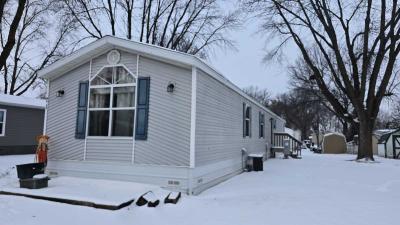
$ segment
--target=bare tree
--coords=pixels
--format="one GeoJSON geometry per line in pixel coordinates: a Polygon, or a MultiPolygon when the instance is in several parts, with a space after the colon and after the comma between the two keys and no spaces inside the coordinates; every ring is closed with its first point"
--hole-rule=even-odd
{"type": "Polygon", "coordinates": [[[372,142],[372,132],[380,107],[383,98],[389,94],[388,90],[393,79],[393,72],[396,67],[396,62],[400,49],[400,9],[397,0],[388,1],[384,0],[379,1],[365,0],[350,1],[338,0],[309,0],[305,1],[295,0],[247,0],[246,3],[250,10],[257,12],[259,16],[265,19],[264,28],[279,35],[285,41],[292,40],[300,51],[303,58],[312,72],[311,79],[315,80],[318,87],[336,113],[349,122],[353,121],[359,123],[359,132],[360,142],[357,159],[373,159],[372,142]],[[354,118],[337,98],[337,92],[348,97],[355,112],[354,118]],[[325,75],[313,56],[315,52],[321,55],[321,59],[328,67],[331,72],[325,75]]]}
{"type": "MultiPolygon", "coordinates": [[[[37,78],[37,72],[41,69],[66,53],[63,42],[69,30],[69,24],[63,24],[55,25],[48,22],[51,17],[57,24],[58,21],[55,15],[57,10],[53,6],[51,1],[37,0],[27,0],[24,6],[20,22],[17,26],[15,37],[15,43],[10,52],[9,56],[6,60],[6,65],[1,72],[4,79],[2,87],[4,94],[21,95],[33,87],[34,88],[42,83],[37,78]],[[54,32],[54,35],[49,35],[50,31],[54,32]]],[[[9,16],[4,16],[1,24],[2,28],[8,27],[9,16]]],[[[0,37],[0,42],[2,46],[6,46],[6,41],[0,37]]],[[[14,5],[10,4],[8,7],[12,8],[14,5]]],[[[3,37],[4,32],[0,33],[3,37]]]]}
{"type": "Polygon", "coordinates": [[[321,127],[328,127],[327,123],[331,122],[330,121],[330,117],[332,117],[332,113],[325,108],[325,107],[321,105],[321,99],[313,93],[306,89],[298,88],[294,88],[286,93],[282,94],[271,100],[270,106],[271,110],[278,114],[283,116],[286,120],[288,127],[300,130],[302,134],[302,139],[307,139],[309,136],[312,129],[315,133],[319,133],[321,127]]]}
{"type": "Polygon", "coordinates": [[[133,21],[134,5],[135,1],[133,0],[119,0],[118,3],[122,8],[122,11],[125,12],[125,18],[123,18],[123,21],[126,21],[126,38],[130,40],[132,39],[133,31],[132,32],[133,26],[133,21]]]}
{"type": "Polygon", "coordinates": [[[272,97],[270,93],[267,89],[263,89],[256,86],[251,86],[243,88],[243,91],[251,97],[253,98],[260,103],[265,106],[268,107],[272,98],[272,97]]]}
{"type": "MultiPolygon", "coordinates": [[[[321,106],[325,107],[327,111],[329,111],[331,115],[330,120],[337,121],[340,123],[342,132],[346,137],[347,141],[353,140],[354,136],[359,133],[357,131],[358,125],[356,122],[343,119],[340,115],[336,113],[319,89],[318,86],[314,80],[309,78],[313,75],[312,71],[308,66],[304,59],[301,57],[296,60],[294,64],[289,66],[288,69],[290,77],[289,83],[292,88],[296,89],[300,89],[306,91],[319,101],[321,106]]],[[[351,104],[347,96],[340,92],[335,92],[337,99],[343,106],[347,112],[352,112],[352,115],[356,115],[354,109],[351,104]]],[[[319,67],[324,74],[329,74],[330,72],[327,65],[323,65],[324,61],[322,60],[314,59],[315,62],[319,63],[319,67]]],[[[324,129],[327,131],[335,131],[340,130],[339,127],[331,126],[330,125],[330,129],[324,129]]],[[[315,59],[319,55],[314,55],[315,59]]]]}
{"type": "Polygon", "coordinates": [[[8,57],[9,57],[14,46],[16,41],[16,33],[23,14],[24,9],[26,4],[26,0],[19,0],[17,4],[17,9],[14,15],[7,15],[6,10],[8,11],[7,6],[8,0],[2,0],[0,3],[0,29],[2,44],[1,46],[2,48],[0,56],[0,71],[6,66],[6,62],[8,57]],[[6,18],[10,16],[12,17],[11,23],[7,23],[6,18]],[[4,40],[4,37],[7,36],[8,39],[4,40]],[[10,24],[7,26],[5,26],[5,23],[10,24]]]}
{"type": "Polygon", "coordinates": [[[77,40],[77,44],[84,40],[93,39],[98,39],[106,35],[110,35],[128,38],[188,53],[206,56],[208,51],[212,48],[218,46],[218,47],[229,48],[233,47],[233,41],[229,39],[228,32],[238,27],[240,12],[237,10],[230,12],[226,12],[222,9],[220,4],[222,0],[113,0],[92,1],[84,0],[58,0],[64,7],[65,18],[74,23],[82,35],[78,35],[77,40]],[[131,21],[138,21],[134,23],[131,21]]]}

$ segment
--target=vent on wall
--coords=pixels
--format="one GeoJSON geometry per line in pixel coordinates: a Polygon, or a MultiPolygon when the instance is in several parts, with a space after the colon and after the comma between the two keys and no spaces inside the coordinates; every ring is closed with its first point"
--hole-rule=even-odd
{"type": "Polygon", "coordinates": [[[168,183],[168,185],[173,185],[177,186],[180,185],[180,182],[175,180],[169,180],[168,183]]]}

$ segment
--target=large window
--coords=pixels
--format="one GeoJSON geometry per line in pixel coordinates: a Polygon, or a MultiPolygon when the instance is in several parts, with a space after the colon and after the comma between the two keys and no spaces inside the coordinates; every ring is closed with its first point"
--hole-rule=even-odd
{"type": "Polygon", "coordinates": [[[250,137],[251,135],[251,107],[247,105],[246,104],[245,111],[245,135],[243,136],[247,137],[250,137]]]}
{"type": "Polygon", "coordinates": [[[5,136],[5,132],[6,120],[6,110],[4,109],[0,109],[0,136],[5,136]]]}
{"type": "Polygon", "coordinates": [[[109,136],[132,137],[134,126],[135,102],[136,78],[123,66],[115,66],[111,67],[105,67],[91,80],[90,85],[89,112],[89,136],[109,136]]]}

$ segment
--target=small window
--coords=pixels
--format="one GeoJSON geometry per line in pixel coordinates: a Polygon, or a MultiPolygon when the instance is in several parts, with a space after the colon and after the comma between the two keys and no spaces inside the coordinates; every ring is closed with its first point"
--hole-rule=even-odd
{"type": "Polygon", "coordinates": [[[245,115],[245,137],[250,137],[251,135],[251,107],[247,105],[246,104],[245,115]]]}
{"type": "Polygon", "coordinates": [[[276,119],[273,119],[272,123],[273,121],[273,128],[275,131],[276,127],[276,119]]]}
{"type": "Polygon", "coordinates": [[[259,137],[261,138],[265,138],[265,117],[264,113],[260,112],[259,117],[259,137]]]}
{"type": "Polygon", "coordinates": [[[6,110],[4,109],[0,109],[0,136],[5,136],[5,132],[6,120],[6,110]]]}

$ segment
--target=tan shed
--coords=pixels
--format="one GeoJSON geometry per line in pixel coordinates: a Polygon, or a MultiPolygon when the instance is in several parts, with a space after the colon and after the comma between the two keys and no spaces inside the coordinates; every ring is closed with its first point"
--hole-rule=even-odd
{"type": "Polygon", "coordinates": [[[326,154],[339,154],[346,153],[346,148],[347,150],[346,144],[346,140],[344,135],[339,133],[327,133],[329,134],[325,134],[323,139],[322,146],[322,152],[326,154]]]}

